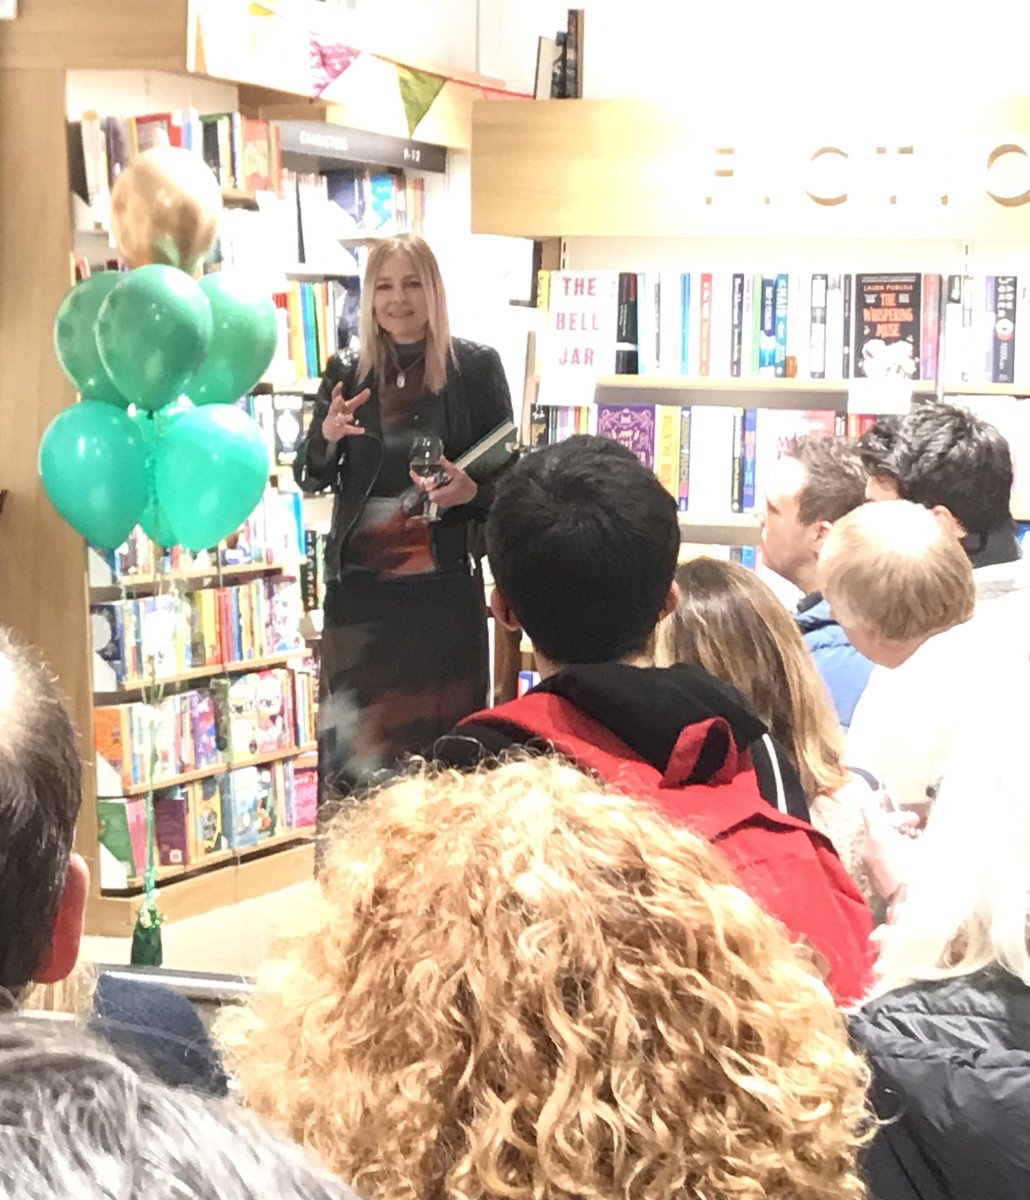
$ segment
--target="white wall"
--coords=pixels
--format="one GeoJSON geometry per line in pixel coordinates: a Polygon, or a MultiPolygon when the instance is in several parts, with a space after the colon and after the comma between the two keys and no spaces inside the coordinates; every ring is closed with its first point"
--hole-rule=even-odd
{"type": "Polygon", "coordinates": [[[354,29],[362,44],[401,59],[411,57],[412,62],[476,72],[477,49],[476,38],[478,0],[353,0],[354,29]]]}

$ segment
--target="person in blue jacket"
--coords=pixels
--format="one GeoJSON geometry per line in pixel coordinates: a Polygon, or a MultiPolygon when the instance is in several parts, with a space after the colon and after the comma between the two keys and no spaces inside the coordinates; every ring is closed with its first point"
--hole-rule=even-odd
{"type": "Polygon", "coordinates": [[[787,453],[769,468],[765,483],[765,509],[762,521],[762,546],[764,563],[804,593],[794,615],[819,671],[827,685],[842,727],[848,729],[856,705],[865,688],[874,665],[852,646],[817,587],[816,569],[822,542],[834,522],[865,502],[866,472],[854,442],[847,438],[812,435],[792,441],[787,453]]]}

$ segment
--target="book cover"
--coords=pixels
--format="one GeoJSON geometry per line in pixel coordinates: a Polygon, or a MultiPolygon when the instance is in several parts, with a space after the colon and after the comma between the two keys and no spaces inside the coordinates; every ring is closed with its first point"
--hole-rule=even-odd
{"type": "Polygon", "coordinates": [[[294,805],[289,824],[293,828],[305,828],[314,827],[317,821],[318,795],[317,770],[313,768],[304,768],[296,767],[294,773],[294,805]]]}
{"type": "Polygon", "coordinates": [[[107,888],[124,888],[130,880],[142,876],[146,861],[146,819],[143,797],[126,798],[97,799],[98,838],[100,846],[101,886],[107,888]]]}
{"type": "Polygon", "coordinates": [[[919,379],[921,276],[917,274],[872,275],[861,274],[856,277],[854,357],[854,371],[857,378],[888,378],[919,379]]]}
{"type": "Polygon", "coordinates": [[[774,376],[778,378],[786,377],[787,369],[788,319],[790,294],[788,274],[780,273],[775,277],[774,286],[774,376]]]}
{"type": "Polygon", "coordinates": [[[618,308],[616,338],[617,342],[615,366],[615,374],[638,374],[638,361],[637,274],[630,272],[621,272],[619,276],[618,289],[618,308]]]}
{"type": "Polygon", "coordinates": [[[920,350],[921,378],[930,381],[938,379],[940,330],[942,317],[942,275],[928,273],[923,275],[922,316],[922,330],[920,350]]]}
{"type": "Polygon", "coordinates": [[[262,754],[290,747],[293,743],[292,715],[286,692],[293,687],[289,670],[273,669],[260,672],[256,680],[256,753],[262,754]]]}
{"type": "Polygon", "coordinates": [[[815,434],[836,435],[836,413],[826,410],[800,410],[759,408],[756,413],[755,424],[755,504],[763,504],[765,497],[765,482],[768,470],[773,463],[786,454],[793,438],[815,434]]]}
{"type": "Polygon", "coordinates": [[[217,714],[214,700],[209,689],[205,688],[189,693],[190,717],[190,724],[193,743],[193,752],[195,767],[201,768],[217,764],[220,760],[217,714]]]}
{"type": "Polygon", "coordinates": [[[730,342],[730,376],[736,378],[742,376],[743,356],[744,294],[744,276],[741,272],[732,274],[730,342]]]}
{"type": "Polygon", "coordinates": [[[257,768],[257,795],[256,828],[258,842],[269,840],[282,831],[280,813],[281,803],[281,785],[277,784],[277,764],[273,766],[257,768]]]}
{"type": "Polygon", "coordinates": [[[995,315],[992,348],[993,381],[1000,383],[1014,383],[1015,353],[1016,305],[1018,282],[1015,275],[996,276],[995,315]]]}
{"type": "Polygon", "coordinates": [[[827,317],[828,274],[813,274],[811,281],[810,302],[809,375],[814,379],[826,379],[827,317]]]}
{"type": "Polygon", "coordinates": [[[689,511],[690,450],[691,446],[691,406],[683,406],[680,410],[680,455],[677,500],[678,511],[685,512],[689,511]]]}
{"type": "Polygon", "coordinates": [[[263,784],[258,767],[243,767],[228,772],[221,778],[220,785],[222,808],[222,831],[230,849],[238,849],[256,845],[259,839],[259,805],[263,789],[263,784]]]}
{"type": "Polygon", "coordinates": [[[239,186],[249,191],[264,191],[272,189],[272,170],[270,156],[269,126],[266,122],[243,116],[241,120],[240,138],[242,151],[242,168],[239,186]]]}
{"type": "Polygon", "coordinates": [[[679,406],[669,405],[656,405],[655,448],[655,473],[660,481],[674,498],[678,498],[679,486],[681,420],[679,406]]]}
{"type": "Polygon", "coordinates": [[[632,451],[643,465],[653,471],[655,466],[656,434],[656,405],[627,405],[599,404],[598,409],[597,435],[612,439],[632,451]]]}
{"type": "Polygon", "coordinates": [[[186,866],[190,861],[189,808],[188,794],[185,786],[154,793],[154,822],[156,846],[159,863],[164,866],[186,866]]]}
{"type": "Polygon", "coordinates": [[[742,466],[741,511],[746,513],[754,511],[756,503],[756,438],[757,410],[753,408],[744,409],[742,428],[742,466]]]}
{"type": "Polygon", "coordinates": [[[97,787],[100,794],[116,795],[134,783],[134,752],[132,732],[132,706],[127,704],[98,707],[93,708],[94,741],[97,759],[97,787]]]}
{"type": "Polygon", "coordinates": [[[702,273],[700,280],[700,353],[698,370],[701,377],[709,376],[711,372],[713,280],[711,273],[702,273]]]}
{"type": "Polygon", "coordinates": [[[97,690],[114,691],[125,679],[128,673],[125,640],[124,604],[120,602],[92,605],[90,611],[91,636],[94,659],[94,686],[97,690]]]}
{"type": "Polygon", "coordinates": [[[539,36],[537,42],[537,51],[534,90],[534,99],[551,99],[551,84],[558,57],[558,47],[555,37],[539,36]]]}
{"type": "Polygon", "coordinates": [[[737,411],[731,407],[696,405],[691,408],[689,479],[689,512],[724,517],[731,511],[733,499],[732,482],[734,458],[734,430],[737,411]]]}
{"type": "Polygon", "coordinates": [[[256,676],[250,673],[233,679],[216,679],[212,681],[211,691],[217,713],[218,743],[227,761],[250,757],[257,753],[258,738],[256,676]]]}
{"type": "Polygon", "coordinates": [[[776,314],[775,302],[776,282],[774,278],[763,277],[762,281],[760,314],[761,320],[761,328],[759,346],[759,364],[758,375],[762,378],[773,378],[776,373],[776,314]]]}
{"type": "Polygon", "coordinates": [[[303,420],[305,396],[301,393],[277,392],[272,396],[276,462],[288,465],[294,462],[305,433],[303,420]]]}
{"type": "Polygon", "coordinates": [[[456,459],[455,464],[467,473],[475,482],[480,483],[496,474],[517,458],[518,443],[517,428],[513,422],[506,421],[501,423],[456,459]]]}
{"type": "Polygon", "coordinates": [[[187,785],[190,798],[190,811],[193,817],[195,829],[195,841],[200,858],[228,849],[228,841],[223,831],[222,802],[219,780],[214,778],[208,778],[187,785]]]}

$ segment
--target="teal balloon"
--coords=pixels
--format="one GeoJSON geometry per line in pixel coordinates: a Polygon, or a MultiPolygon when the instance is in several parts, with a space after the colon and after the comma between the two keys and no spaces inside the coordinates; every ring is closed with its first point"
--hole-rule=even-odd
{"type": "Polygon", "coordinates": [[[179,544],[179,540],[159,506],[155,498],[151,497],[148,501],[141,515],[138,523],[148,538],[159,546],[168,548],[179,544]]]}
{"type": "Polygon", "coordinates": [[[275,306],[269,293],[225,271],[204,276],[199,285],[209,300],[213,321],[213,336],[207,358],[186,389],[189,396],[197,405],[232,403],[251,390],[264,374],[273,358],[278,338],[278,325],[275,306]]]}
{"type": "Polygon", "coordinates": [[[104,271],[81,281],[66,295],[59,308],[54,322],[54,342],[56,355],[63,371],[79,392],[83,400],[98,401],[124,408],[130,403],[119,391],[100,358],[96,340],[97,319],[100,308],[110,293],[125,277],[123,272],[104,271]]]}
{"type": "MultiPolygon", "coordinates": [[[[187,412],[194,410],[195,406],[187,397],[181,396],[157,412],[139,411],[132,417],[143,435],[147,449],[148,463],[148,477],[153,481],[154,467],[154,454],[158,442],[169,427],[187,412]]],[[[139,521],[140,526],[148,538],[162,547],[171,547],[178,544],[178,540],[167,518],[160,508],[151,482],[150,496],[139,521]]]]}
{"type": "Polygon", "coordinates": [[[125,412],[99,401],[82,401],[59,414],[45,431],[39,448],[39,471],[46,493],[61,516],[91,543],[102,548],[114,548],[122,544],[138,521],[148,499],[147,451],[140,430],[125,412]]]}
{"type": "Polygon", "coordinates": [[[207,405],[181,415],[161,436],[155,450],[155,491],[157,503],[180,544],[195,552],[212,546],[238,529],[259,503],[268,481],[270,465],[264,438],[256,422],[235,405],[207,405]]]}
{"type": "Polygon", "coordinates": [[[185,273],[168,265],[149,264],[126,274],[101,305],[97,320],[97,345],[102,362],[119,391],[140,408],[155,412],[176,399],[202,364],[211,342],[212,324],[210,304],[198,284],[185,273]]]}

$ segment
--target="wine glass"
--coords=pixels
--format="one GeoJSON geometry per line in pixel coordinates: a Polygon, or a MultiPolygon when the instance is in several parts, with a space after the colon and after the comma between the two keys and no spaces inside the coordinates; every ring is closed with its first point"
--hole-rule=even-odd
{"type": "MultiPolygon", "coordinates": [[[[444,451],[441,437],[434,435],[424,435],[413,438],[409,465],[413,473],[430,485],[436,485],[444,481],[444,473],[439,462],[444,451]]],[[[439,519],[436,505],[424,493],[421,513],[414,518],[433,522],[439,519]]]]}

